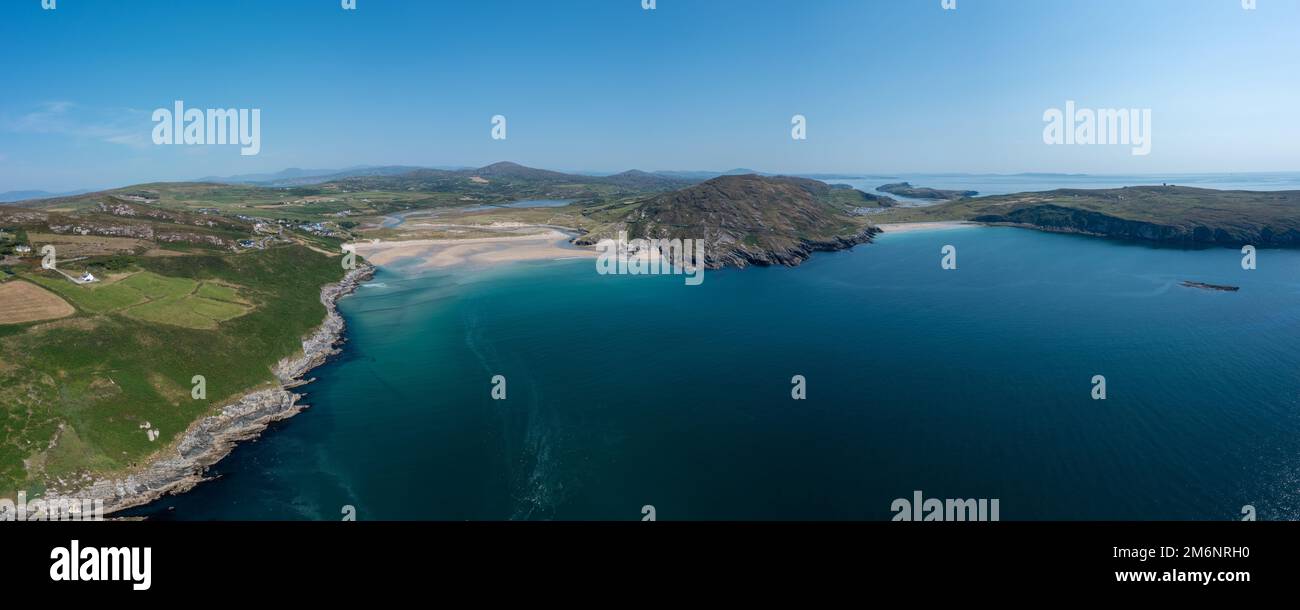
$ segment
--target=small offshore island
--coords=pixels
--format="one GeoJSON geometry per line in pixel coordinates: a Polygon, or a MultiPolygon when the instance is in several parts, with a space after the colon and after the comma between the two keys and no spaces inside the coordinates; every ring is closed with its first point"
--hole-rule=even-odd
{"type": "MultiPolygon", "coordinates": [[[[800,265],[818,251],[844,250],[872,242],[883,229],[981,224],[1186,245],[1300,247],[1300,191],[1229,191],[1163,186],[1089,190],[1073,189],[979,197],[972,191],[935,190],[901,183],[880,187],[901,196],[941,200],[931,206],[903,207],[887,197],[807,178],[745,174],[694,178],[633,170],[608,176],[573,175],[502,162],[472,170],[370,169],[312,179],[255,184],[161,183],[0,206],[0,303],[0,377],[0,400],[11,422],[0,439],[0,496],[102,498],[110,513],[190,488],[236,444],[304,408],[292,390],[335,351],[344,328],[335,303],[375,272],[366,257],[381,265],[414,263],[415,269],[593,256],[592,244],[625,232],[630,238],[703,239],[707,269],[800,265]],[[58,269],[43,268],[41,252],[48,245],[57,251],[58,269]],[[345,245],[360,255],[350,270],[345,245]]],[[[1184,287],[1235,292],[1239,287],[1187,281],[1184,287]]]]}
{"type": "Polygon", "coordinates": [[[979,191],[969,190],[943,190],[924,187],[915,187],[906,182],[892,183],[879,186],[876,190],[904,197],[919,199],[948,200],[977,196],[979,191]]]}

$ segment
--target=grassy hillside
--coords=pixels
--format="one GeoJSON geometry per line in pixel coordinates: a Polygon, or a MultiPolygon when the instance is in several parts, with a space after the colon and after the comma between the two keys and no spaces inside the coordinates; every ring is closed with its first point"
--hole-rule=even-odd
{"type": "Polygon", "coordinates": [[[68,481],[135,466],[176,438],[194,420],[249,389],[274,382],[270,366],[300,349],[300,338],[321,322],[326,313],[319,299],[320,287],[343,276],[339,260],[295,244],[246,253],[155,257],[131,256],[119,261],[119,272],[131,275],[110,284],[82,286],[34,267],[20,270],[17,275],[58,292],[78,309],[75,316],[50,322],[0,326],[0,497],[23,489],[38,492],[50,481],[68,481]],[[192,377],[206,377],[207,400],[191,399],[192,377]],[[160,436],[151,440],[148,430],[156,430],[160,436]]]}
{"type": "Polygon", "coordinates": [[[875,230],[858,211],[862,209],[887,205],[889,201],[854,190],[833,188],[821,182],[799,178],[741,175],[719,177],[694,186],[598,211],[607,222],[581,238],[578,243],[592,244],[626,230],[630,238],[705,239],[706,265],[710,267],[783,264],[798,265],[813,251],[843,248],[868,241],[875,230]]]}
{"type": "Polygon", "coordinates": [[[1278,246],[1300,247],[1300,191],[1227,191],[1171,186],[1140,186],[1114,189],[1084,190],[1072,189],[964,199],[923,208],[893,209],[872,217],[878,222],[898,222],[956,220],[1012,224],[1045,230],[1124,238],[1195,244],[1278,246]]]}
{"type": "Polygon", "coordinates": [[[503,163],[471,170],[420,170],[395,174],[354,175],[312,186],[278,187],[192,183],[152,184],[0,207],[0,295],[26,308],[0,325],[0,496],[133,467],[164,447],[197,418],[245,391],[273,382],[270,365],[300,349],[300,338],[324,318],[319,288],[343,276],[336,254],[342,241],[359,237],[478,237],[511,223],[564,226],[587,232],[577,242],[591,244],[626,230],[631,238],[705,239],[707,265],[799,264],[814,251],[844,248],[871,240],[881,222],[964,220],[1106,236],[1202,244],[1300,246],[1300,192],[1245,192],[1159,186],[1098,190],[1067,190],[960,199],[925,207],[897,207],[892,199],[802,178],[731,174],[695,184],[692,178],[632,171],[606,177],[579,176],[503,163]],[[40,267],[40,249],[47,244],[58,248],[59,268],[75,275],[89,270],[102,281],[84,286],[40,267]],[[576,199],[572,205],[541,208],[492,207],[527,197],[576,199]],[[195,374],[207,379],[207,400],[192,400],[190,391],[195,374]],[[391,215],[418,210],[420,220],[398,225],[391,215]]]}
{"type": "Polygon", "coordinates": [[[320,186],[326,189],[402,192],[453,193],[468,202],[502,202],[529,199],[575,199],[598,202],[630,194],[658,192],[689,185],[690,181],[632,171],[607,177],[577,175],[527,167],[513,163],[501,162],[480,168],[456,171],[425,169],[397,175],[351,177],[320,186]]]}
{"type": "Polygon", "coordinates": [[[321,183],[301,186],[261,186],[242,184],[192,183],[153,183],[80,195],[23,202],[18,205],[55,214],[92,212],[106,205],[144,203],[162,210],[191,214],[206,212],[237,218],[299,222],[327,221],[339,226],[354,218],[375,217],[413,210],[455,209],[533,199],[575,199],[586,205],[600,205],[628,197],[638,197],[689,186],[695,181],[633,170],[611,176],[585,176],[526,167],[514,163],[502,162],[476,169],[458,170],[417,169],[399,173],[369,173],[351,174],[321,183]]]}

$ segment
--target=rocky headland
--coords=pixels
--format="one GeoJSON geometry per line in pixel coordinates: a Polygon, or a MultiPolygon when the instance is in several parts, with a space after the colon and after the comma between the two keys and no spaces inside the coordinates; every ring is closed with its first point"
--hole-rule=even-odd
{"type": "Polygon", "coordinates": [[[170,447],[142,467],[118,477],[104,478],[76,488],[48,490],[44,497],[47,501],[70,500],[88,501],[101,500],[106,514],[146,504],[166,495],[183,493],[206,479],[204,471],[230,453],[239,442],[258,437],[270,424],[294,416],[308,406],[299,402],[302,396],[289,390],[310,381],[304,379],[306,374],[340,351],[345,323],[336,306],[337,300],[355,291],[361,283],[373,277],[375,267],[360,263],[357,268],[348,272],[340,282],[323,286],[320,297],[327,310],[326,318],[315,331],[303,339],[301,353],[283,359],[272,369],[281,387],[253,391],[221,409],[217,414],[199,419],[170,447]]]}

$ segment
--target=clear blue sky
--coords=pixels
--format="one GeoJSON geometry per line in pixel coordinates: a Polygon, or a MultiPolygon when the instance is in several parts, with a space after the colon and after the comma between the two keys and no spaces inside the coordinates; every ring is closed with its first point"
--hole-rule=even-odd
{"type": "Polygon", "coordinates": [[[1256,11],[1242,10],[1240,0],[958,0],[957,10],[944,11],[939,0],[657,0],[657,10],[643,11],[639,0],[358,0],[357,11],[343,11],[336,0],[59,0],[56,11],[42,11],[39,0],[5,0],[0,6],[0,188],[57,190],[279,170],[287,167],[330,168],[365,164],[478,165],[505,159],[552,169],[590,171],[753,168],[781,172],[1037,172],[1148,173],[1300,170],[1300,0],[1259,0],[1256,11]],[[1042,112],[1071,99],[1086,107],[1152,108],[1152,154],[1134,157],[1126,147],[1046,146],[1042,141],[1042,112]],[[261,155],[243,156],[232,146],[153,146],[150,113],[178,98],[192,107],[261,108],[261,155]],[[795,142],[788,135],[794,113],[808,117],[808,140],[795,142]],[[508,117],[508,140],[490,139],[490,118],[498,113],[508,117]]]}

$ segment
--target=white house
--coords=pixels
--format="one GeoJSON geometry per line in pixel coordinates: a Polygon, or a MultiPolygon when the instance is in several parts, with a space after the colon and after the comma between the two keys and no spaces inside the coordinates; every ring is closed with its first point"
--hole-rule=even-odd
{"type": "Polygon", "coordinates": [[[81,276],[80,281],[83,283],[88,283],[97,281],[94,275],[87,271],[81,276]]]}
{"type": "Polygon", "coordinates": [[[27,254],[31,252],[30,246],[20,244],[15,247],[15,253],[20,254],[27,254]]]}

